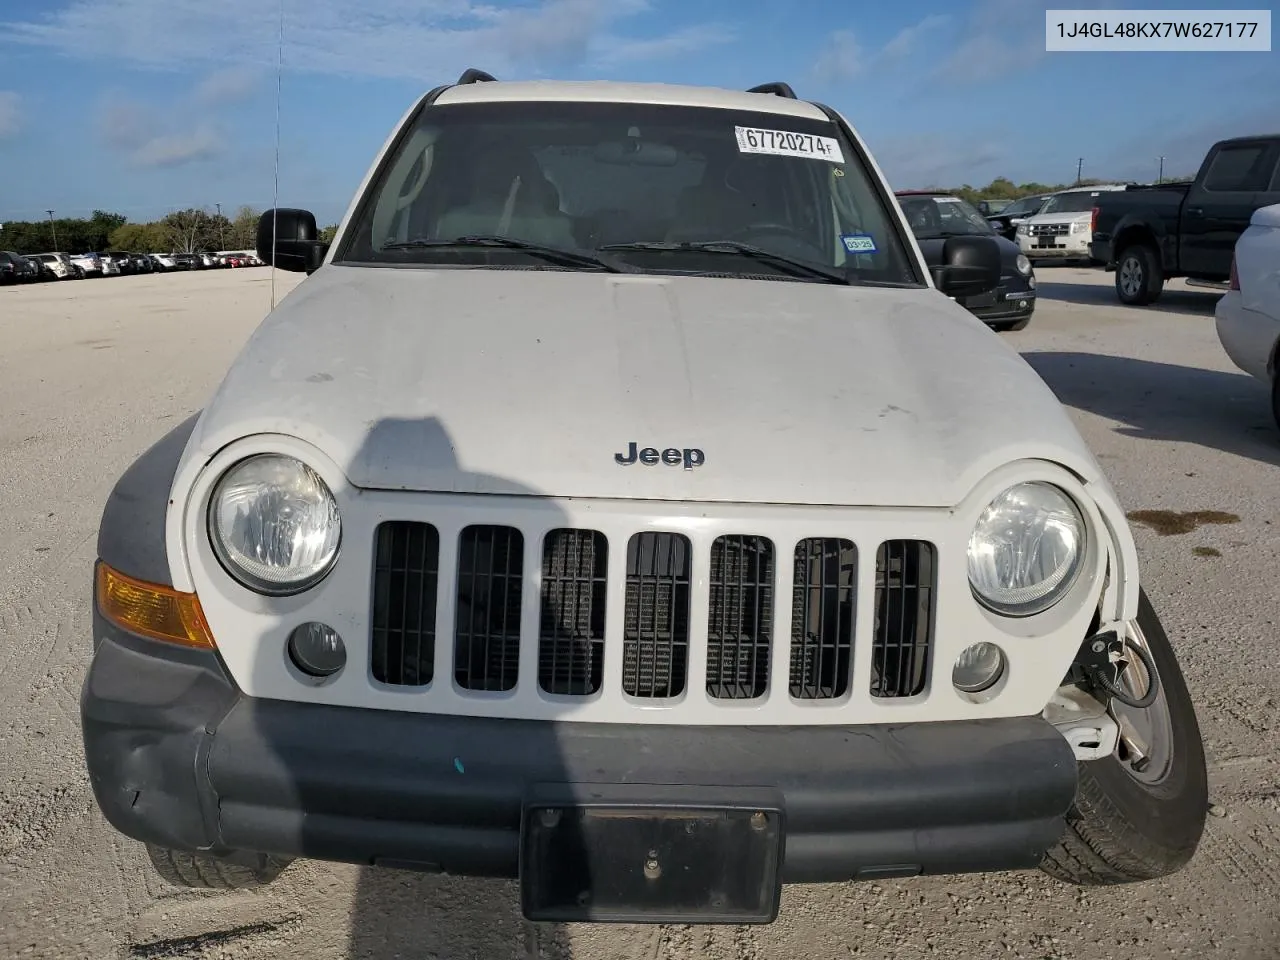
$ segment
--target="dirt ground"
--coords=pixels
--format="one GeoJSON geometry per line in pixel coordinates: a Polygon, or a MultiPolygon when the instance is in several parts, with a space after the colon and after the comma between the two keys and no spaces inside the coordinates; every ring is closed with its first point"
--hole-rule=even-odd
{"type": "MultiPolygon", "coordinates": [[[[1156,309],[1124,309],[1116,303],[1108,274],[1048,265],[1038,270],[1043,298],[1029,329],[1009,336],[1068,405],[1129,510],[1153,511],[1137,529],[1145,584],[1180,654],[1206,736],[1214,810],[1201,849],[1189,869],[1161,883],[1083,891],[1032,873],[788,888],[778,922],[755,928],[643,927],[528,928],[519,917],[515,885],[299,862],[262,893],[210,894],[169,889],[153,875],[139,846],[116,834],[98,814],[88,789],[78,729],[78,695],[89,654],[90,581],[99,512],[115,479],[141,450],[202,404],[269,304],[269,269],[105,279],[0,290],[0,957],[89,958],[498,958],[520,957],[841,960],[849,958],[1214,958],[1248,960],[1280,959],[1280,667],[1276,656],[1280,557],[1280,433],[1270,419],[1265,388],[1235,371],[1217,343],[1212,316],[1215,295],[1174,286],[1156,309]],[[1239,520],[1199,526],[1177,514],[1221,510],[1239,520]]],[[[282,296],[299,278],[276,274],[282,296]]]]}

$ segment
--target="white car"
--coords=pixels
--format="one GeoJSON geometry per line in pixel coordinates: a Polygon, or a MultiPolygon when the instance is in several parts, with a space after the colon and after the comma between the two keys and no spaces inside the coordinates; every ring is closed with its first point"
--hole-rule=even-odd
{"type": "Polygon", "coordinates": [[[174,254],[166,254],[160,253],[151,255],[153,261],[157,263],[162,270],[173,270],[176,266],[176,260],[174,254]]]}
{"type": "Polygon", "coordinates": [[[1100,185],[1062,191],[1049,196],[1039,212],[1018,223],[1015,235],[1020,251],[1030,259],[1089,259],[1089,244],[1092,238],[1092,211],[1095,198],[1103,191],[1125,190],[1125,185],[1100,185]]]}
{"type": "Polygon", "coordinates": [[[1218,301],[1215,312],[1217,333],[1224,350],[1237,367],[1270,387],[1273,417],[1280,426],[1280,373],[1277,369],[1277,349],[1280,345],[1280,203],[1260,208],[1253,213],[1249,226],[1240,236],[1235,246],[1228,292],[1218,301]]]}
{"type": "Polygon", "coordinates": [[[373,164],[330,246],[306,210],[267,211],[259,223],[259,256],[308,277],[260,324],[201,413],[147,450],[117,483],[100,524],[93,659],[81,698],[85,756],[99,808],[175,885],[245,887],[269,882],[296,857],[520,878],[523,914],[533,920],[771,922],[782,884],[1035,867],[1080,884],[1144,880],[1177,871],[1196,851],[1207,809],[1206,766],[1196,716],[1171,646],[1143,590],[1126,514],[1062,405],[1021,357],[951,299],[995,288],[1002,263],[993,237],[955,236],[929,269],[880,170],[845,119],[775,83],[748,91],[626,83],[501,82],[474,70],[414,103],[373,164]]]}
{"type": "Polygon", "coordinates": [[[104,276],[103,261],[94,253],[71,254],[70,260],[73,265],[79,268],[87,276],[104,276]]]}
{"type": "Polygon", "coordinates": [[[59,252],[35,254],[32,258],[43,262],[53,275],[60,279],[82,279],[85,275],[82,268],[78,269],[77,266],[67,254],[59,252]]]}

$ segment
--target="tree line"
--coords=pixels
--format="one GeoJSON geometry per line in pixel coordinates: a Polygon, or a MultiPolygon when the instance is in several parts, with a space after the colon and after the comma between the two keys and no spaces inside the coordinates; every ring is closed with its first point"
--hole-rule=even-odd
{"type": "MultiPolygon", "coordinates": [[[[1015,200],[1022,197],[1049,193],[1079,187],[1086,187],[1126,181],[1087,178],[1068,184],[1058,184],[1054,185],[1036,182],[1017,184],[1007,178],[997,177],[984,187],[975,187],[967,183],[957,188],[933,186],[924,189],[950,193],[972,203],[978,200],[990,199],[1015,200]]],[[[1161,182],[1175,182],[1190,181],[1192,176],[1176,178],[1165,177],[1161,182]]]]}
{"type": "MultiPolygon", "coordinates": [[[[9,221],[0,225],[0,249],[25,255],[48,252],[80,253],[118,251],[141,253],[192,253],[201,251],[254,249],[260,212],[249,206],[242,206],[233,217],[194,208],[173,212],[158,220],[147,222],[130,222],[124,215],[96,209],[89,218],[58,218],[40,221],[9,221]]],[[[322,230],[322,239],[331,240],[336,230],[336,224],[322,230]]]]}

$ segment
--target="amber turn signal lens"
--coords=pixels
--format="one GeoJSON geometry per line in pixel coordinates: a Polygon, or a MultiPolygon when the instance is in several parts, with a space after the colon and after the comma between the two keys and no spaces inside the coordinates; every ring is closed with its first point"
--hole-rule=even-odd
{"type": "Polygon", "coordinates": [[[214,649],[216,645],[196,595],[177,591],[170,587],[150,583],[127,576],[100,561],[96,565],[96,598],[99,610],[105,618],[127,631],[153,639],[199,648],[214,649]]]}

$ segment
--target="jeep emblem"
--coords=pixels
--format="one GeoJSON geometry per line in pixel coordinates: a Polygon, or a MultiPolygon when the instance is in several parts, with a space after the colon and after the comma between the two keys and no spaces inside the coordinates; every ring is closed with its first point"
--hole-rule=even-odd
{"type": "Polygon", "coordinates": [[[660,451],[653,447],[638,448],[637,442],[630,442],[626,453],[615,453],[615,462],[621,465],[631,465],[638,461],[646,465],[654,465],[660,462],[667,465],[683,465],[685,469],[692,469],[705,464],[705,453],[699,448],[667,448],[660,451]]]}

